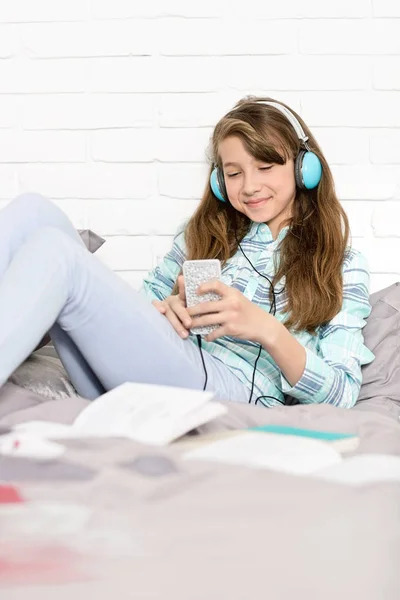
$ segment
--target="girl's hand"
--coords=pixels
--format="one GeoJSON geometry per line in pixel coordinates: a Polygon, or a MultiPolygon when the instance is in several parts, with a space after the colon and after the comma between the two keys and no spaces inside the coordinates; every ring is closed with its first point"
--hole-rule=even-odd
{"type": "Polygon", "coordinates": [[[192,319],[192,327],[219,324],[219,328],[212,332],[206,337],[206,341],[213,341],[220,337],[229,336],[259,343],[265,339],[265,331],[272,323],[273,317],[268,313],[248,300],[239,290],[230,287],[219,281],[213,281],[200,285],[196,292],[200,295],[213,292],[221,296],[220,300],[200,303],[187,309],[188,314],[192,319]]]}
{"type": "Polygon", "coordinates": [[[183,338],[187,337],[192,324],[192,320],[186,308],[186,300],[183,275],[178,277],[178,294],[169,296],[163,301],[154,300],[152,303],[159,312],[165,315],[179,335],[183,338]]]}

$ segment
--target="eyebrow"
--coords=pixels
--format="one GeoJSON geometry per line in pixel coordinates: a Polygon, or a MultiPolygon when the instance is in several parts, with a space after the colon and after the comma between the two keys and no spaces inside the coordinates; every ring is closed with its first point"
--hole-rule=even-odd
{"type": "Polygon", "coordinates": [[[238,167],[239,165],[238,163],[232,162],[227,162],[223,164],[223,166],[224,168],[232,166],[238,167]]]}

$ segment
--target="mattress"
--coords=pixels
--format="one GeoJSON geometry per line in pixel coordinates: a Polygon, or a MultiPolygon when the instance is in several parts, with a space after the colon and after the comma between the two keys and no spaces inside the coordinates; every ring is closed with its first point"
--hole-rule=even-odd
{"type": "MultiPolygon", "coordinates": [[[[166,448],[148,447],[126,439],[68,440],[66,454],[57,461],[39,466],[10,465],[11,458],[0,461],[0,479],[10,479],[10,472],[26,473],[13,482],[27,502],[20,505],[21,516],[0,512],[0,592],[9,600],[61,600],[90,595],[98,600],[113,599],[245,599],[261,595],[278,600],[354,598],[396,600],[400,597],[400,483],[389,482],[357,487],[271,471],[199,461],[184,461],[182,440],[166,448]],[[53,526],[45,518],[41,529],[41,509],[53,506],[53,526]],[[20,565],[21,573],[14,570],[13,561],[20,565]],[[36,526],[29,529],[29,515],[36,526]]],[[[400,455],[400,406],[386,397],[365,402],[350,411],[326,406],[297,406],[268,409],[231,403],[227,414],[196,431],[200,435],[270,423],[355,433],[361,437],[357,453],[387,453],[400,455]]],[[[0,425],[38,418],[70,423],[88,402],[78,397],[49,401],[10,383],[0,391],[0,425]]]]}

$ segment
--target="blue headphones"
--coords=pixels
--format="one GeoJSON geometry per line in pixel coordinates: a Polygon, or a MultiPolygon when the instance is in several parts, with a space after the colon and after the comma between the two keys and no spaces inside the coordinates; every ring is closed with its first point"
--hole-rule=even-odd
{"type": "MultiPolygon", "coordinates": [[[[322,166],[320,160],[317,155],[310,150],[307,142],[308,138],[294,114],[284,106],[276,102],[262,101],[257,102],[274,107],[284,115],[292,125],[297,135],[303,146],[296,158],[294,167],[296,184],[299,189],[312,189],[318,186],[322,175],[322,166]]],[[[215,167],[212,172],[210,178],[210,184],[212,191],[218,200],[226,203],[228,198],[223,173],[219,168],[215,167]]]]}

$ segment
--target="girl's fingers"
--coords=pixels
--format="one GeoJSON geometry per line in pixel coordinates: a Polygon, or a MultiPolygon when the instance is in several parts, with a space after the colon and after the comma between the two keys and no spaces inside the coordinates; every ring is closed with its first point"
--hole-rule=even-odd
{"type": "Polygon", "coordinates": [[[197,327],[211,325],[220,325],[226,322],[228,317],[223,315],[222,313],[209,313],[202,316],[196,317],[192,319],[193,327],[197,327]]]}
{"type": "Polygon", "coordinates": [[[225,326],[221,326],[206,336],[205,339],[207,342],[211,342],[221,337],[228,335],[226,331],[225,326]]]}
{"type": "Polygon", "coordinates": [[[192,321],[187,309],[183,306],[180,304],[174,304],[171,308],[175,313],[182,324],[188,329],[191,327],[192,321]]]}
{"type": "Polygon", "coordinates": [[[164,301],[154,300],[152,303],[155,307],[161,314],[165,314],[167,309],[167,307],[164,301]]]}
{"type": "Polygon", "coordinates": [[[212,280],[200,285],[195,292],[199,295],[203,295],[204,294],[213,292],[218,294],[222,297],[226,296],[226,294],[230,292],[231,288],[219,280],[212,280]]]}
{"type": "Polygon", "coordinates": [[[191,317],[196,315],[200,315],[204,314],[222,312],[228,308],[227,302],[223,300],[219,300],[216,301],[201,302],[191,307],[187,308],[188,315],[191,317]]]}
{"type": "Polygon", "coordinates": [[[191,318],[189,315],[186,307],[179,298],[179,296],[170,297],[170,300],[168,304],[169,308],[176,314],[178,318],[184,325],[188,330],[191,325],[191,318]]]}
{"type": "Polygon", "coordinates": [[[181,336],[179,337],[186,338],[188,335],[188,331],[187,329],[182,323],[178,317],[173,310],[169,307],[168,308],[165,314],[166,317],[174,328],[176,332],[181,336]]]}
{"type": "Polygon", "coordinates": [[[184,279],[183,275],[179,275],[178,278],[177,283],[178,281],[178,295],[180,300],[186,305],[186,295],[185,290],[184,279]]]}

